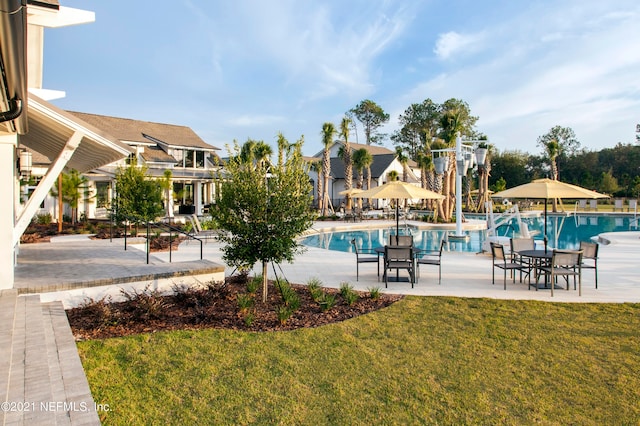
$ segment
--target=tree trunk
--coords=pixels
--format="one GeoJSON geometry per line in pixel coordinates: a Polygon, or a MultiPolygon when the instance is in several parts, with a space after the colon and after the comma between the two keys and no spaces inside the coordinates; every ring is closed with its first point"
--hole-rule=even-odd
{"type": "Polygon", "coordinates": [[[268,267],[268,262],[263,260],[262,263],[262,268],[263,286],[263,290],[262,299],[263,303],[267,303],[268,287],[268,281],[267,277],[268,267]]]}

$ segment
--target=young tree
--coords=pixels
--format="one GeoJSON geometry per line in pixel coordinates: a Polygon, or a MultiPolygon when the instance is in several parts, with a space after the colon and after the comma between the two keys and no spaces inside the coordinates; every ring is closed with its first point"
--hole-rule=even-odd
{"type": "Polygon", "coordinates": [[[113,200],[113,205],[117,221],[132,221],[136,223],[153,221],[164,213],[164,208],[162,195],[163,193],[162,184],[159,180],[153,179],[147,176],[145,167],[139,167],[134,164],[126,167],[122,167],[118,168],[115,179],[116,191],[116,195],[113,200]]]}
{"type": "Polygon", "coordinates": [[[258,261],[262,262],[263,292],[263,303],[267,300],[267,267],[269,262],[280,263],[285,260],[292,262],[295,254],[303,250],[295,238],[310,227],[316,215],[310,208],[312,201],[311,188],[307,173],[307,165],[302,161],[301,143],[294,145],[294,149],[283,155],[283,165],[274,167],[259,161],[245,161],[240,154],[241,148],[236,144],[230,150],[230,159],[225,166],[225,176],[217,178],[220,190],[218,199],[212,209],[212,217],[224,232],[218,238],[226,245],[222,248],[224,260],[230,265],[243,268],[250,268],[258,261]]]}
{"type": "Polygon", "coordinates": [[[356,117],[356,119],[362,123],[365,132],[366,144],[370,145],[373,143],[382,143],[384,136],[377,131],[381,126],[389,121],[390,116],[378,105],[373,101],[367,99],[362,101],[355,107],[348,111],[356,117]]]}
{"type": "Polygon", "coordinates": [[[51,192],[54,197],[60,196],[62,201],[68,204],[72,211],[72,224],[76,223],[78,214],[77,213],[80,200],[89,200],[91,197],[91,191],[88,185],[88,181],[87,177],[82,175],[75,169],[71,169],[69,173],[61,173],[61,196],[55,188],[51,192]]]}

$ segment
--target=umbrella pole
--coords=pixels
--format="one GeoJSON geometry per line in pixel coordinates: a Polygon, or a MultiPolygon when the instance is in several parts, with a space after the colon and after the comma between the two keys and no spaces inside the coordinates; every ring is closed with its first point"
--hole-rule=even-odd
{"type": "Polygon", "coordinates": [[[547,207],[548,199],[545,199],[544,212],[544,241],[545,255],[547,252],[548,241],[547,234],[547,207]]]}
{"type": "Polygon", "coordinates": [[[399,199],[396,199],[396,241],[396,245],[398,244],[399,238],[399,209],[398,205],[399,203],[399,199]]]}

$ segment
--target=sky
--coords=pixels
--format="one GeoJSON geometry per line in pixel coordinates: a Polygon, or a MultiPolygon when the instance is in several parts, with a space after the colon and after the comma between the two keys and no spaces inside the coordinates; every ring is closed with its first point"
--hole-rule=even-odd
{"type": "MultiPolygon", "coordinates": [[[[96,12],[94,23],[45,30],[43,88],[66,91],[66,97],[52,102],[67,110],[188,126],[208,143],[223,150],[236,139],[240,144],[249,138],[266,141],[275,148],[278,131],[292,143],[304,135],[303,153],[313,156],[321,150],[322,123],[330,122],[338,126],[345,113],[365,99],[373,100],[391,116],[382,131],[390,135],[399,129],[398,118],[411,104],[430,99],[439,104],[453,97],[467,102],[473,115],[479,117],[476,127],[501,151],[516,150],[540,155],[537,139],[556,125],[572,128],[583,148],[597,150],[635,142],[636,124],[640,123],[640,3],[636,0],[550,0],[528,1],[494,0],[174,0],[60,0],[61,5],[96,12]]],[[[361,125],[349,141],[365,143],[361,125]]],[[[393,150],[390,139],[383,144],[393,150]]]]}

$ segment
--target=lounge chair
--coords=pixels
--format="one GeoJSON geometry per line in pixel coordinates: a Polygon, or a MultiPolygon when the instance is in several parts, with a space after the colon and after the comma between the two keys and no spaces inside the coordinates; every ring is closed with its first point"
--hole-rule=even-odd
{"type": "Polygon", "coordinates": [[[579,249],[583,251],[581,268],[586,269],[594,269],[595,277],[595,288],[598,289],[598,273],[597,269],[598,257],[598,250],[599,246],[597,243],[593,243],[581,241],[579,249]],[[585,263],[586,260],[589,263],[585,263]]]}
{"type": "Polygon", "coordinates": [[[615,199],[614,202],[614,206],[613,211],[615,212],[618,210],[623,211],[623,207],[624,201],[623,199],[615,199]]]}
{"type": "Polygon", "coordinates": [[[414,287],[415,279],[415,265],[414,252],[412,247],[396,246],[385,246],[384,267],[384,273],[385,289],[388,285],[389,278],[388,273],[391,270],[396,270],[396,275],[402,269],[407,270],[409,274],[409,278],[412,288],[414,287]]]}
{"type": "Polygon", "coordinates": [[[192,225],[192,230],[189,234],[197,238],[205,240],[205,244],[209,239],[214,239],[218,233],[217,231],[213,230],[204,230],[198,217],[196,214],[191,214],[193,215],[187,216],[192,225]]]}
{"type": "MultiPolygon", "coordinates": [[[[379,255],[376,253],[374,253],[375,256],[366,255],[368,256],[362,256],[362,254],[358,248],[357,244],[355,239],[351,239],[351,243],[354,247],[354,250],[356,255],[356,259],[357,263],[356,262],[357,281],[359,281],[359,263],[377,263],[378,271],[378,277],[379,275],[379,255]]],[[[371,253],[366,253],[369,254],[371,253]]]]}
{"type": "Polygon", "coordinates": [[[597,200],[595,199],[591,199],[593,200],[589,200],[589,209],[592,210],[597,211],[598,209],[597,200]]]}
{"type": "Polygon", "coordinates": [[[633,199],[634,200],[628,200],[628,208],[627,210],[628,212],[635,211],[633,212],[637,211],[637,200],[633,199]]]}
{"type": "Polygon", "coordinates": [[[507,271],[511,271],[514,284],[515,282],[515,271],[520,271],[525,267],[519,263],[515,263],[505,256],[504,247],[500,243],[491,242],[490,245],[493,259],[492,278],[492,284],[495,284],[495,268],[503,269],[504,273],[503,281],[504,285],[504,289],[506,290],[506,281],[507,271]]]}
{"type": "Polygon", "coordinates": [[[580,199],[578,202],[578,208],[584,211],[587,209],[587,200],[585,199],[580,199]]]}
{"type": "Polygon", "coordinates": [[[438,251],[422,251],[418,254],[421,256],[416,259],[418,275],[420,278],[420,265],[429,265],[438,266],[438,280],[439,286],[441,283],[441,264],[442,254],[445,243],[445,239],[442,239],[438,251]]]}

